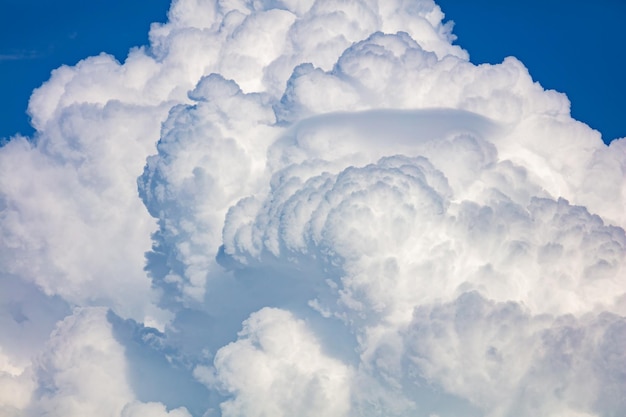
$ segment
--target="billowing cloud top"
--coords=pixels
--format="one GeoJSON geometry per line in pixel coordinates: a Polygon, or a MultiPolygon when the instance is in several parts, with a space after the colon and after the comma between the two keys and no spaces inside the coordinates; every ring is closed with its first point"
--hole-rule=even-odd
{"type": "Polygon", "coordinates": [[[85,59],[73,67],[60,67],[31,97],[29,109],[37,133],[34,138],[15,137],[0,149],[0,416],[199,417],[548,416],[606,417],[626,415],[626,138],[605,145],[597,132],[570,117],[568,98],[534,82],[521,62],[512,57],[497,65],[474,65],[457,45],[440,8],[429,0],[316,0],[300,1],[174,0],[167,23],[152,25],[149,47],[132,49],[123,64],[106,54],[85,59]]]}

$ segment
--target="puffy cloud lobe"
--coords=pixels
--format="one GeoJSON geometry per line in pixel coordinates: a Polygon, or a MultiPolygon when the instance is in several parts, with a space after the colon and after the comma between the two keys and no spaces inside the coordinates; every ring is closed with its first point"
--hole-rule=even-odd
{"type": "Polygon", "coordinates": [[[273,111],[265,105],[266,99],[260,94],[244,94],[233,81],[228,81],[217,75],[212,75],[202,79],[189,96],[198,103],[191,107],[176,107],[163,127],[162,137],[158,144],[159,157],[150,157],[139,185],[140,193],[152,215],[160,219],[159,239],[162,245],[172,246],[165,261],[171,270],[163,278],[165,282],[175,284],[183,296],[193,299],[203,299],[207,271],[215,267],[214,257],[221,243],[221,232],[224,216],[229,207],[242,197],[251,193],[258,187],[265,170],[264,162],[268,139],[272,138],[273,111]]]}
{"type": "Polygon", "coordinates": [[[183,416],[348,415],[379,416],[478,416],[535,415],[610,416],[623,414],[626,365],[623,354],[626,302],[624,287],[626,156],[623,139],[604,146],[597,132],[570,118],[567,97],[542,88],[515,57],[496,65],[473,65],[454,39],[439,7],[431,1],[282,1],[174,0],[167,23],[152,25],[149,47],[132,49],[123,64],[104,54],[58,70],[32,95],[29,110],[38,133],[34,139],[14,138],[0,150],[0,254],[2,293],[15,295],[0,299],[0,412],[9,415],[183,416]]]}
{"type": "MultiPolygon", "coordinates": [[[[405,32],[390,34],[377,32],[345,49],[330,72],[325,71],[327,77],[345,86],[343,90],[350,91],[350,86],[358,95],[357,109],[372,108],[454,108],[468,110],[507,123],[516,122],[531,114],[545,114],[553,116],[568,116],[569,102],[564,96],[553,91],[544,91],[539,84],[533,82],[524,66],[514,58],[507,58],[502,64],[475,66],[461,57],[451,54],[440,58],[405,32]]],[[[299,109],[298,104],[303,105],[325,95],[318,90],[316,94],[306,89],[299,93],[298,86],[316,82],[312,78],[320,78],[317,72],[294,72],[287,90],[290,94],[290,109],[299,109]],[[298,80],[303,77],[308,80],[298,80]]],[[[354,110],[355,103],[328,101],[322,112],[337,110],[354,110]]],[[[311,108],[311,113],[319,113],[316,108],[311,108]]],[[[333,94],[342,94],[338,90],[333,94]]]]}
{"type": "MultiPolygon", "coordinates": [[[[475,66],[463,59],[450,54],[438,60],[433,53],[423,49],[416,41],[401,32],[395,35],[376,33],[347,49],[341,56],[331,72],[304,66],[292,75],[280,104],[278,115],[280,120],[292,121],[316,114],[332,111],[350,111],[377,108],[456,108],[479,114],[501,123],[505,131],[494,142],[503,159],[509,159],[527,168],[552,196],[563,196],[574,203],[587,206],[621,224],[623,220],[623,213],[602,203],[603,198],[594,184],[601,179],[582,174],[588,170],[576,168],[582,166],[590,168],[599,164],[618,184],[622,184],[623,170],[610,162],[617,154],[608,155],[598,133],[569,117],[569,102],[563,94],[543,90],[538,83],[534,83],[523,65],[514,58],[508,58],[501,64],[475,66]]],[[[624,192],[621,185],[612,190],[616,198],[623,201],[624,192]]]]}
{"type": "Polygon", "coordinates": [[[130,417],[147,413],[158,416],[187,417],[191,415],[182,407],[168,412],[163,403],[144,403],[136,399],[128,374],[125,348],[116,337],[114,327],[110,318],[110,311],[100,307],[76,308],[73,313],[58,323],[41,353],[35,358],[32,371],[37,388],[30,393],[32,398],[20,415],[62,415],[77,416],[86,414],[105,417],[114,416],[130,417]]]}
{"type": "MultiPolygon", "coordinates": [[[[473,187],[469,172],[457,167],[457,171],[465,175],[466,188],[475,188],[475,201],[457,199],[443,174],[426,159],[409,159],[394,156],[360,169],[349,168],[335,176],[327,174],[303,179],[300,175],[309,173],[309,162],[303,162],[304,167],[290,166],[275,176],[275,187],[269,200],[258,205],[260,213],[248,222],[251,203],[245,200],[229,212],[224,232],[225,252],[246,264],[264,252],[285,260],[284,252],[302,253],[328,260],[329,265],[340,264],[353,283],[357,276],[383,287],[370,290],[378,298],[388,290],[404,297],[412,296],[404,314],[410,314],[414,304],[474,288],[500,300],[513,299],[523,301],[536,312],[568,312],[589,311],[599,303],[613,304],[616,300],[607,297],[605,290],[612,288],[608,294],[621,294],[625,237],[623,229],[606,225],[582,207],[571,206],[566,200],[531,197],[534,186],[522,193],[507,194],[512,187],[502,179],[521,173],[508,161],[484,165],[489,168],[477,173],[480,187],[473,187]],[[413,286],[403,289],[400,276],[413,286]]],[[[476,142],[464,137],[447,143],[456,152],[465,152],[458,160],[472,161],[476,148],[458,146],[459,141],[476,142]]],[[[396,300],[382,303],[397,307],[402,304],[396,300]]],[[[448,149],[441,156],[450,154],[448,149]]]]}
{"type": "Polygon", "coordinates": [[[109,135],[121,139],[140,135],[147,130],[155,111],[130,111],[135,121],[126,126],[129,121],[128,106],[113,103],[100,110],[88,104],[68,110],[60,122],[59,129],[48,137],[41,137],[35,146],[23,139],[14,140],[4,147],[1,157],[3,214],[0,224],[2,232],[2,262],[4,270],[34,282],[49,295],[60,295],[72,304],[88,304],[97,299],[104,300],[119,311],[143,320],[148,316],[160,316],[149,304],[157,297],[151,296],[150,283],[143,271],[143,252],[150,247],[149,233],[155,227],[136,197],[136,191],[130,182],[139,172],[127,165],[137,156],[145,154],[147,147],[130,142],[124,151],[110,144],[104,145],[109,135]],[[119,288],[125,288],[136,297],[130,297],[119,288]],[[111,166],[120,167],[110,171],[111,166]]]}
{"type": "Polygon", "coordinates": [[[39,390],[32,415],[84,415],[107,416],[118,415],[125,404],[133,399],[133,394],[125,378],[125,364],[123,347],[113,339],[112,329],[106,318],[106,310],[102,308],[87,308],[78,310],[60,322],[51,336],[46,349],[36,362],[36,371],[39,390]]]}
{"type": "Polygon", "coordinates": [[[481,406],[489,416],[514,415],[559,415],[575,413],[610,415],[624,406],[622,396],[617,393],[623,390],[624,382],[620,375],[623,371],[624,355],[615,351],[615,342],[624,340],[624,317],[608,313],[582,315],[579,319],[570,315],[561,316],[533,315],[520,304],[512,302],[494,303],[470,291],[449,303],[417,308],[412,322],[404,336],[410,362],[431,379],[437,381],[447,389],[464,397],[481,406]]]}
{"type": "Polygon", "coordinates": [[[265,308],[252,314],[244,323],[237,341],[223,347],[216,353],[214,374],[208,369],[197,368],[196,373],[212,385],[216,384],[236,397],[221,404],[222,416],[290,416],[294,415],[311,416],[321,415],[338,416],[349,416],[351,371],[349,367],[337,360],[324,354],[319,343],[303,321],[284,310],[265,308]]]}
{"type": "Polygon", "coordinates": [[[414,294],[415,288],[401,288],[393,271],[397,268],[397,258],[404,257],[400,252],[405,245],[418,252],[421,247],[415,245],[415,237],[419,236],[421,244],[429,245],[428,232],[421,227],[445,213],[445,194],[450,191],[445,180],[426,160],[394,157],[363,168],[348,168],[335,177],[324,175],[310,179],[298,188],[297,177],[292,176],[273,193],[273,202],[279,207],[270,207],[258,217],[259,224],[252,224],[252,231],[240,230],[230,231],[230,216],[238,218],[236,209],[229,213],[225,230],[225,253],[240,256],[234,249],[242,249],[250,241],[254,246],[249,249],[251,254],[261,255],[264,250],[282,259],[287,255],[281,252],[295,252],[327,261],[328,266],[340,268],[349,273],[351,282],[341,296],[350,306],[366,301],[355,299],[352,293],[369,293],[368,286],[375,285],[370,289],[378,295],[358,308],[363,315],[398,306],[397,300],[384,300],[383,292],[414,294]],[[238,239],[242,234],[250,239],[238,239]]]}

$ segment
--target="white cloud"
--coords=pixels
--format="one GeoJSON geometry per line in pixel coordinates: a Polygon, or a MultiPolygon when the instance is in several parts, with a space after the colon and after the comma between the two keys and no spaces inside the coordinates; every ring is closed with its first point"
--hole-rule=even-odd
{"type": "Polygon", "coordinates": [[[623,408],[625,402],[617,392],[624,387],[613,372],[622,368],[623,354],[613,351],[624,337],[624,317],[607,313],[582,315],[579,319],[572,315],[559,316],[533,315],[520,304],[512,302],[496,303],[486,300],[475,293],[465,293],[452,303],[418,308],[405,336],[409,360],[431,379],[437,381],[449,391],[467,398],[484,409],[489,416],[514,415],[522,416],[571,414],[608,415],[623,408]]]}
{"type": "Polygon", "coordinates": [[[125,404],[134,398],[126,377],[126,364],[123,347],[114,339],[111,326],[106,317],[106,308],[84,308],[79,309],[59,323],[56,329],[51,335],[46,347],[35,363],[35,372],[38,384],[38,390],[30,415],[54,415],[77,416],[83,415],[104,416],[119,415],[125,404]]]}
{"type": "Polygon", "coordinates": [[[25,408],[30,403],[35,387],[30,370],[14,363],[14,359],[0,350],[0,415],[7,416],[18,416],[21,410],[25,408]]]}
{"type": "Polygon", "coordinates": [[[16,137],[0,149],[0,401],[1,415],[190,416],[535,416],[611,416],[625,414],[625,267],[626,139],[604,146],[598,133],[571,118],[567,96],[541,87],[515,57],[498,64],[475,66],[457,45],[439,7],[431,1],[282,1],[174,0],[167,23],[152,25],[149,47],[133,49],[123,64],[104,54],[58,70],[32,95],[29,110],[37,133],[33,139],[16,137]]]}
{"type": "Polygon", "coordinates": [[[348,366],[324,354],[319,343],[303,321],[284,310],[266,308],[252,314],[243,324],[243,329],[238,335],[238,340],[220,349],[216,354],[214,374],[208,369],[196,369],[199,378],[232,394],[234,398],[221,404],[222,416],[277,416],[348,416],[350,408],[350,387],[351,371],[348,366]]]}

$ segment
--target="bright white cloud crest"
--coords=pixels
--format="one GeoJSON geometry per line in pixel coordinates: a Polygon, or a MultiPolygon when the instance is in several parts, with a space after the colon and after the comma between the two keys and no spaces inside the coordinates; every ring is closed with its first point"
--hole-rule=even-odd
{"type": "Polygon", "coordinates": [[[474,65],[457,45],[439,7],[431,1],[248,1],[174,0],[166,24],[152,26],[149,48],[132,49],[123,65],[105,54],[54,71],[50,80],[32,94],[29,110],[38,133],[32,139],[16,137],[0,149],[0,276],[2,280],[0,354],[0,416],[168,416],[172,417],[357,416],[620,416],[626,413],[626,214],[626,139],[604,145],[598,133],[570,117],[567,97],[534,83],[523,64],[512,57],[497,65],[474,65]]]}

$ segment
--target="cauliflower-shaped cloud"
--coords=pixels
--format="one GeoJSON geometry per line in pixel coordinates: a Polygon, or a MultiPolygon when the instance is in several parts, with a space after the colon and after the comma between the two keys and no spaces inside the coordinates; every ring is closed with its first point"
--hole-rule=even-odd
{"type": "Polygon", "coordinates": [[[0,415],[228,417],[243,416],[620,416],[626,413],[626,322],[626,139],[605,145],[597,132],[570,117],[568,97],[535,83],[522,63],[511,56],[498,65],[474,65],[455,40],[440,8],[432,1],[317,0],[297,1],[173,0],[167,23],[152,25],[149,46],[132,49],[123,64],[104,54],[59,69],[32,95],[29,110],[37,132],[33,138],[14,137],[0,149],[0,319],[0,415]]]}

